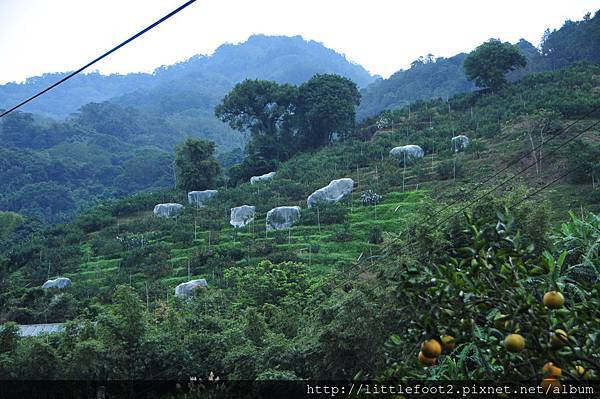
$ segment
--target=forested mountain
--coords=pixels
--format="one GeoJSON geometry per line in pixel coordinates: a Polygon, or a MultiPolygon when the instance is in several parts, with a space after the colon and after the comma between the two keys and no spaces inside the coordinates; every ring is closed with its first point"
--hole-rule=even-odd
{"type": "MultiPolygon", "coordinates": [[[[235,84],[244,79],[267,79],[285,83],[300,83],[318,73],[335,73],[347,77],[364,86],[374,79],[361,66],[351,63],[343,56],[314,41],[305,41],[300,36],[288,37],[255,35],[240,45],[224,44],[210,56],[197,56],[175,65],[159,68],[152,74],[140,74],[103,76],[98,74],[80,75],[23,108],[35,114],[17,112],[0,120],[0,137],[2,144],[0,151],[0,208],[18,212],[52,222],[68,219],[78,210],[99,199],[117,197],[137,191],[163,188],[173,184],[172,152],[175,145],[189,136],[215,141],[221,162],[226,166],[241,160],[245,139],[243,135],[232,130],[214,116],[214,107],[235,84]],[[64,121],[56,121],[41,116],[63,117],[70,114],[64,121]]],[[[0,85],[0,107],[11,106],[64,75],[49,74],[18,84],[0,85]]]]}
{"type": "MultiPolygon", "coordinates": [[[[466,54],[462,53],[449,58],[434,58],[431,54],[414,61],[409,69],[396,72],[387,79],[380,79],[370,85],[362,91],[362,100],[357,113],[359,120],[375,115],[385,109],[399,108],[417,100],[440,97],[447,98],[456,94],[474,90],[476,85],[466,79],[462,66],[466,54]]],[[[577,61],[599,62],[600,56],[600,10],[592,18],[588,13],[581,22],[567,21],[559,30],[545,31],[540,50],[522,38],[517,44],[527,59],[526,68],[509,73],[509,80],[516,80],[529,73],[555,69],[577,61]]]]}
{"type": "MultiPolygon", "coordinates": [[[[0,207],[54,222],[68,219],[95,200],[173,185],[172,150],[175,145],[189,136],[215,141],[219,160],[226,167],[241,161],[246,138],[214,117],[214,107],[235,84],[246,78],[271,80],[280,83],[300,84],[317,73],[329,72],[348,77],[363,88],[374,79],[361,67],[351,63],[343,56],[313,41],[306,41],[299,37],[275,37],[256,35],[239,45],[227,44],[221,46],[210,56],[197,56],[175,65],[159,68],[152,74],[134,74],[122,76],[82,75],[33,102],[23,109],[36,111],[30,115],[23,113],[4,118],[0,123],[1,157],[0,207]],[[71,114],[60,122],[48,119],[48,115],[64,117],[71,114]]],[[[375,82],[363,90],[357,113],[359,119],[421,99],[451,96],[456,93],[471,91],[476,87],[467,80],[462,69],[465,53],[446,59],[429,56],[414,62],[410,70],[398,72],[388,79],[375,82]]],[[[526,68],[511,72],[508,77],[514,81],[532,72],[545,70],[577,60],[596,59],[597,33],[600,16],[577,22],[567,22],[561,29],[545,34],[541,52],[523,39],[517,45],[529,60],[526,68]]],[[[21,84],[0,85],[0,106],[10,106],[56,79],[60,75],[45,75],[21,84]]]]}
{"type": "MultiPolygon", "coordinates": [[[[152,110],[160,109],[164,113],[191,108],[198,108],[211,111],[211,101],[218,100],[236,83],[246,78],[258,78],[298,84],[317,73],[336,73],[352,79],[362,88],[375,79],[361,66],[350,62],[342,55],[314,41],[306,41],[300,36],[293,37],[254,35],[242,44],[223,44],[210,56],[199,55],[174,65],[160,67],[151,74],[140,73],[121,75],[80,74],[51,92],[22,108],[23,111],[59,118],[67,116],[85,104],[92,102],[100,102],[136,91],[141,92],[123,99],[119,103],[130,105],[147,105],[154,103],[152,110]],[[164,99],[157,97],[166,93],[168,97],[164,99]],[[157,91],[148,91],[156,87],[157,91]]],[[[0,86],[0,109],[12,106],[63,77],[67,73],[55,73],[31,78],[22,84],[11,83],[0,86]]]]}
{"type": "Polygon", "coordinates": [[[439,97],[446,98],[458,93],[470,91],[476,87],[465,76],[461,65],[467,55],[463,53],[450,58],[442,58],[424,57],[413,62],[410,69],[398,71],[387,79],[381,79],[373,83],[362,91],[361,103],[358,109],[357,117],[361,120],[377,114],[383,110],[388,109],[399,108],[417,100],[439,97]]]}

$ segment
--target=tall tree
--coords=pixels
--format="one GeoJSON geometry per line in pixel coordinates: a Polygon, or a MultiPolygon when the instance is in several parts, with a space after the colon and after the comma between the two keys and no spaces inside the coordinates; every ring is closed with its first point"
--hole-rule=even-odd
{"type": "Polygon", "coordinates": [[[216,180],[220,172],[220,167],[214,156],[215,143],[190,137],[176,148],[175,165],[177,188],[187,191],[198,190],[203,190],[213,188],[216,180]]]}
{"type": "Polygon", "coordinates": [[[287,159],[293,150],[293,138],[294,134],[293,119],[297,94],[297,87],[287,84],[279,84],[275,82],[260,80],[251,80],[247,79],[235,86],[233,90],[224,97],[222,101],[215,109],[215,115],[222,121],[227,123],[234,129],[251,134],[251,141],[247,149],[249,155],[259,155],[269,159],[277,159],[282,160],[287,159]]]}
{"type": "Polygon", "coordinates": [[[548,29],[544,34],[541,45],[542,54],[549,60],[552,68],[559,68],[574,62],[585,60],[594,63],[600,62],[600,10],[598,10],[592,18],[589,13],[584,16],[583,20],[579,21],[573,21],[567,20],[559,30],[555,30],[551,32],[548,29]]]}
{"type": "Polygon", "coordinates": [[[301,121],[301,141],[303,147],[315,148],[330,142],[336,134],[342,137],[346,137],[354,127],[357,107],[360,101],[360,94],[355,83],[349,79],[333,74],[318,74],[299,87],[298,114],[301,121]]]}
{"type": "Polygon", "coordinates": [[[517,47],[507,42],[504,43],[497,39],[492,39],[482,44],[469,54],[464,62],[464,67],[465,73],[468,79],[474,81],[476,85],[494,90],[503,86],[506,82],[505,76],[507,72],[512,71],[520,67],[525,67],[527,63],[526,58],[517,47]]]}

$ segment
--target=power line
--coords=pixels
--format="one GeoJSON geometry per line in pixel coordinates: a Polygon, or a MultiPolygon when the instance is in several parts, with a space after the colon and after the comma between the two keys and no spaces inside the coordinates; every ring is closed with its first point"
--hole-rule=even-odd
{"type": "Polygon", "coordinates": [[[139,37],[160,24],[175,15],[195,2],[197,0],[189,0],[184,4],[158,20],[113,48],[77,70],[73,72],[41,91],[18,104],[8,110],[1,113],[0,118],[1,118],[26,104],[49,91],[80,73],[84,70],[118,50],[139,37]]]}
{"type": "MultiPolygon", "coordinates": [[[[508,163],[507,165],[499,170],[491,176],[486,179],[482,182],[478,183],[470,192],[473,192],[477,190],[485,184],[489,182],[511,167],[527,157],[542,147],[543,144],[547,143],[560,136],[577,123],[591,115],[598,110],[598,107],[594,107],[594,108],[584,115],[564,128],[551,135],[546,141],[541,143],[533,148],[517,159],[508,163]]],[[[458,203],[460,200],[465,198],[465,196],[461,196],[461,198],[454,201],[442,209],[435,213],[432,217],[434,217],[445,211],[445,210],[458,203]]]]}
{"type": "MultiPolygon", "coordinates": [[[[575,167],[560,175],[559,176],[543,186],[529,194],[526,195],[518,201],[514,203],[507,207],[508,209],[512,209],[518,206],[524,202],[530,199],[551,186],[552,185],[570,174],[574,172],[579,168],[575,167]]],[[[368,270],[368,266],[358,271],[357,276],[368,270]]],[[[334,290],[338,288],[343,284],[337,284],[331,289],[334,290]]],[[[375,285],[379,285],[376,281],[375,285]]],[[[437,228],[431,229],[436,230],[437,228]]]]}
{"type": "MultiPolygon", "coordinates": [[[[506,179],[491,189],[487,192],[477,197],[471,201],[461,208],[442,220],[441,223],[443,223],[480,200],[481,199],[486,197],[503,185],[519,176],[536,164],[532,163],[524,168],[516,174],[506,179]]],[[[554,154],[559,150],[582,135],[586,132],[600,123],[600,121],[597,121],[585,129],[568,140],[562,143],[548,154],[547,153],[546,158],[554,154]]]]}
{"type": "Polygon", "coordinates": [[[548,183],[531,193],[526,195],[520,200],[513,204],[508,207],[508,209],[511,209],[519,205],[525,201],[533,197],[550,186],[558,181],[574,172],[579,168],[575,167],[560,175],[559,176],[548,183]]]}
{"type": "MultiPolygon", "coordinates": [[[[487,192],[469,203],[458,211],[454,213],[448,218],[446,218],[432,227],[431,231],[437,231],[442,225],[444,223],[458,213],[470,207],[480,200],[486,197],[492,193],[497,189],[511,180],[512,180],[533,166],[534,164],[529,165],[515,175],[505,180],[487,192]]],[[[569,174],[573,172],[577,168],[574,168],[532,193],[517,203],[510,206],[509,208],[516,206],[547,188],[552,184],[569,174]]],[[[554,154],[561,148],[591,129],[600,123],[600,120],[587,127],[570,139],[564,142],[552,151],[547,156],[554,154]]],[[[366,271],[369,267],[367,266],[358,271],[358,275],[366,271]]],[[[335,284],[333,290],[339,287],[343,284],[335,284]]],[[[575,121],[580,122],[585,116],[575,121]]],[[[444,211],[450,207],[448,206],[441,210],[444,211]]],[[[341,277],[342,273],[339,273],[336,277],[341,277]]],[[[432,217],[441,213],[442,212],[437,212],[432,217]]],[[[351,271],[352,270],[345,270],[344,273],[351,271]]],[[[474,190],[470,190],[471,194],[474,190]]],[[[404,246],[408,248],[408,245],[404,246]]]]}

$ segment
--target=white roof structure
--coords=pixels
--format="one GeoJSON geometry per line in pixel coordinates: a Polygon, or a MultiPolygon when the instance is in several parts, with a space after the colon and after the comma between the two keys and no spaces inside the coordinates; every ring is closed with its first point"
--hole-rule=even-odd
{"type": "Polygon", "coordinates": [[[58,333],[64,331],[64,323],[50,323],[48,324],[40,324],[22,325],[18,325],[19,329],[19,336],[24,337],[38,336],[42,334],[58,333]]]}

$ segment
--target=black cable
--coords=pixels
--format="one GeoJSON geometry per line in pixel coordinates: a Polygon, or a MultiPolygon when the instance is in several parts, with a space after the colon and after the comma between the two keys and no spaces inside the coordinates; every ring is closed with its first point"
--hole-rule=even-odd
{"type": "MultiPolygon", "coordinates": [[[[472,205],[477,202],[481,199],[486,197],[492,193],[497,189],[506,183],[522,174],[536,164],[532,163],[520,171],[516,174],[506,179],[485,193],[477,197],[458,210],[442,220],[440,224],[443,223],[472,205]]],[[[600,124],[600,121],[597,121],[585,129],[568,140],[562,143],[545,156],[548,157],[554,154],[559,150],[582,135],[587,131],[599,124],[600,124]]],[[[444,208],[447,209],[448,207],[444,208]]]]}
{"type": "MultiPolygon", "coordinates": [[[[485,184],[489,182],[512,166],[518,163],[522,160],[526,158],[531,154],[538,150],[542,145],[547,143],[560,136],[561,135],[577,123],[586,118],[598,110],[598,107],[595,107],[583,116],[573,122],[565,128],[561,129],[556,133],[551,135],[546,141],[541,143],[527,152],[519,158],[515,160],[510,162],[504,167],[482,182],[478,183],[471,191],[472,192],[477,190],[485,184]]],[[[461,198],[454,201],[442,209],[436,212],[432,217],[434,217],[445,211],[445,210],[458,203],[460,200],[465,198],[465,196],[461,196],[461,198]]]]}
{"type": "Polygon", "coordinates": [[[526,195],[520,200],[513,204],[508,207],[508,209],[512,209],[527,200],[533,197],[553,184],[572,173],[578,169],[577,167],[576,167],[569,170],[565,173],[564,173],[545,185],[531,193],[526,195]]]}
{"type": "MultiPolygon", "coordinates": [[[[523,198],[507,207],[508,209],[512,209],[518,206],[524,202],[530,199],[541,192],[560,180],[572,173],[579,168],[575,167],[560,175],[545,185],[531,193],[524,196],[523,198]]],[[[356,275],[357,277],[368,269],[368,266],[359,271],[356,275]]],[[[332,291],[338,288],[342,285],[347,283],[344,280],[343,284],[338,284],[333,286],[332,291]]],[[[376,281],[375,285],[379,285],[376,281]]]]}
{"type": "MultiPolygon", "coordinates": [[[[450,218],[459,212],[468,208],[495,191],[495,190],[511,180],[515,178],[533,166],[535,164],[531,164],[515,175],[505,180],[483,195],[480,196],[450,216],[450,218]]],[[[600,121],[597,121],[584,129],[579,133],[570,139],[563,143],[552,151],[548,154],[551,155],[567,144],[591,129],[600,123],[600,121]]],[[[525,200],[539,193],[549,186],[575,170],[576,168],[566,173],[527,196],[519,202],[508,207],[511,208],[521,203],[525,200]]],[[[449,218],[446,218],[441,222],[432,227],[431,231],[434,231],[440,228],[442,224],[446,222],[449,218]]],[[[357,272],[357,276],[364,272],[368,269],[368,265],[357,272]]],[[[343,283],[334,285],[332,289],[335,290],[347,282],[345,280],[343,283]]],[[[341,277],[343,273],[339,273],[336,277],[341,277]]],[[[343,272],[349,272],[352,270],[346,270],[343,272]]],[[[438,211],[434,216],[440,213],[438,211]]],[[[443,210],[450,208],[446,207],[443,210]]],[[[580,118],[577,122],[578,122],[582,119],[580,118]]]]}
{"type": "Polygon", "coordinates": [[[181,11],[196,1],[197,0],[189,0],[184,4],[155,22],[129,38],[110,50],[95,59],[84,66],[66,76],[50,86],[25,100],[15,106],[0,114],[0,118],[19,108],[68,80],[81,72],[129,43],[181,11]]]}

